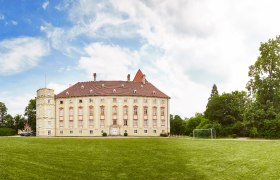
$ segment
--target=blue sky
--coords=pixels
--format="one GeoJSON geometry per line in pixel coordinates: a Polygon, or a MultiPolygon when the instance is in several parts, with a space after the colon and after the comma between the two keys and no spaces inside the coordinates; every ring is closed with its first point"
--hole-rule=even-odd
{"type": "Polygon", "coordinates": [[[171,97],[171,113],[189,117],[198,112],[203,112],[213,84],[216,83],[220,92],[228,92],[236,90],[245,90],[248,68],[257,59],[259,43],[280,34],[280,26],[278,22],[280,15],[278,8],[280,4],[275,0],[247,0],[243,1],[195,0],[177,0],[173,1],[165,0],[104,0],[100,1],[90,0],[64,0],[60,1],[48,0],[0,0],[0,100],[6,104],[11,114],[23,113],[29,99],[35,97],[37,89],[45,86],[45,73],[47,77],[46,85],[58,93],[71,84],[81,81],[92,80],[92,73],[97,72],[97,80],[125,80],[128,73],[133,76],[139,68],[146,74],[147,79],[171,97]]]}

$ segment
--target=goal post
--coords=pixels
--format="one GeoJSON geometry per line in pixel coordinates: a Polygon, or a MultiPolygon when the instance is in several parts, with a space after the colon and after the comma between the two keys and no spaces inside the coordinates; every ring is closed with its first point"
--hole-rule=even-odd
{"type": "Polygon", "coordinates": [[[211,128],[207,129],[194,129],[193,132],[193,138],[197,138],[210,139],[215,139],[216,137],[216,130],[214,128],[211,128]]]}

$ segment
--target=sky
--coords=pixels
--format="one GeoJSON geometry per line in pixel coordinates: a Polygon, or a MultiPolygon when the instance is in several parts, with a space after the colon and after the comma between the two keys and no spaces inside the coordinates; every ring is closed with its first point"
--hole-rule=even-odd
{"type": "Polygon", "coordinates": [[[139,68],[146,76],[147,80],[171,97],[171,113],[186,117],[192,117],[197,112],[204,112],[213,84],[216,84],[220,93],[238,90],[246,90],[246,84],[248,80],[248,67],[254,63],[259,55],[259,44],[280,35],[279,11],[280,1],[266,0],[244,0],[240,1],[224,0],[101,0],[63,0],[59,1],[53,0],[0,0],[0,101],[5,103],[11,115],[22,114],[30,99],[36,97],[36,90],[43,87],[53,88],[57,94],[72,84],[83,81],[89,81],[93,79],[92,74],[97,72],[97,80],[125,80],[128,73],[133,77],[139,68]]]}

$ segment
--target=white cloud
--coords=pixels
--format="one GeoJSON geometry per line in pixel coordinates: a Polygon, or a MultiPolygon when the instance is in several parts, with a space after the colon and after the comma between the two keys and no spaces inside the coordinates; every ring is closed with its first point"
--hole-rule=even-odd
{"type": "Polygon", "coordinates": [[[15,26],[19,23],[18,22],[14,20],[11,20],[10,23],[15,26]]]}
{"type": "Polygon", "coordinates": [[[213,84],[216,83],[220,92],[237,90],[244,90],[247,79],[248,66],[254,63],[258,55],[258,49],[260,42],[276,36],[280,31],[280,25],[278,21],[279,13],[278,9],[280,2],[275,0],[265,1],[260,0],[234,1],[220,1],[216,0],[210,1],[199,0],[195,1],[176,0],[178,1],[161,0],[149,1],[145,0],[133,1],[128,0],[110,1],[98,1],[85,0],[74,2],[66,1],[59,6],[59,10],[67,10],[74,27],[66,29],[53,27],[45,31],[53,41],[52,45],[58,49],[75,49],[74,40],[80,37],[95,38],[101,38],[106,43],[93,43],[85,46],[79,59],[79,67],[89,73],[98,72],[102,77],[115,79],[119,78],[123,79],[122,76],[140,67],[151,81],[171,96],[172,113],[176,113],[186,116],[192,115],[196,112],[203,112],[213,84]],[[116,43],[109,44],[111,37],[116,38],[137,38],[141,47],[133,51],[129,49],[129,45],[122,47],[116,43]]]}
{"type": "Polygon", "coordinates": [[[113,79],[125,80],[130,68],[135,68],[139,60],[138,54],[127,49],[112,45],[107,45],[99,43],[93,43],[85,47],[86,56],[82,56],[79,60],[79,68],[86,70],[89,74],[96,73],[98,78],[103,79],[110,79],[115,80],[113,79]]]}
{"type": "Polygon", "coordinates": [[[14,74],[25,71],[34,67],[37,66],[40,60],[43,56],[47,55],[48,51],[48,48],[45,42],[41,39],[34,38],[28,37],[23,37],[19,38],[9,39],[1,41],[0,42],[0,62],[1,66],[0,71],[0,75],[9,75],[14,74]]]}
{"type": "Polygon", "coordinates": [[[62,84],[53,82],[49,82],[51,83],[48,83],[47,88],[49,88],[54,90],[55,94],[57,94],[63,91],[67,88],[69,87],[69,85],[67,86],[66,84],[62,84]]]}
{"type": "Polygon", "coordinates": [[[45,1],[42,5],[42,7],[45,11],[49,5],[49,1],[45,1]]]}
{"type": "Polygon", "coordinates": [[[24,110],[25,108],[28,104],[30,99],[35,98],[35,94],[24,94],[16,95],[11,92],[0,92],[0,102],[6,103],[5,104],[8,109],[8,113],[14,116],[14,115],[19,114],[24,114],[24,110]]]}

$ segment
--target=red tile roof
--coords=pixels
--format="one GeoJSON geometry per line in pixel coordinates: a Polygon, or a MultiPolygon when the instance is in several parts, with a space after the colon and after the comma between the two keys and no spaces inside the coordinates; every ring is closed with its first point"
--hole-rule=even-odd
{"type": "Polygon", "coordinates": [[[142,80],[143,73],[139,69],[137,73],[135,76],[134,80],[129,82],[127,81],[97,81],[79,82],[56,95],[56,98],[80,97],[87,96],[135,96],[150,97],[167,98],[171,98],[165,94],[158,89],[152,84],[146,81],[145,85],[144,83],[143,85],[142,80]]]}

